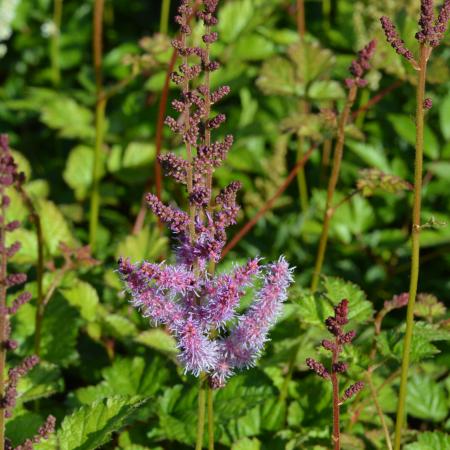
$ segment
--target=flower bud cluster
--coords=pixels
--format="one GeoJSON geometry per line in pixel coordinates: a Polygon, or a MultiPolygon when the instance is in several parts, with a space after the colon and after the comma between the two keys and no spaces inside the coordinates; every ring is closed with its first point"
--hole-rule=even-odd
{"type": "Polygon", "coordinates": [[[370,68],[370,61],[373,56],[375,52],[376,46],[376,41],[372,40],[361,50],[358,53],[357,59],[353,60],[349,68],[349,71],[353,78],[347,78],[345,81],[347,87],[349,88],[355,85],[359,87],[365,87],[368,81],[363,78],[366,73],[370,68]]]}
{"type": "MultiPolygon", "coordinates": [[[[421,0],[420,15],[418,23],[420,28],[415,36],[419,43],[433,48],[438,47],[441,43],[448,26],[448,22],[450,18],[450,0],[445,0],[439,12],[437,19],[435,18],[434,9],[434,0],[421,0]]],[[[399,34],[394,24],[390,18],[384,16],[380,18],[381,25],[386,36],[388,42],[396,52],[404,57],[417,68],[418,64],[414,57],[412,52],[406,47],[404,42],[399,36],[399,34]]],[[[424,109],[430,109],[432,105],[431,99],[426,99],[424,105],[424,109]]]]}
{"type": "MultiPolygon", "coordinates": [[[[307,367],[314,372],[320,377],[332,381],[333,377],[337,377],[337,375],[347,372],[349,366],[346,362],[339,360],[344,345],[351,344],[356,335],[355,331],[351,330],[346,332],[343,327],[348,324],[349,303],[347,299],[343,299],[334,309],[334,315],[329,317],[325,320],[325,324],[328,330],[335,338],[331,340],[326,339],[322,341],[322,347],[326,350],[332,353],[331,372],[321,363],[312,358],[306,360],[307,367]]],[[[347,388],[341,399],[341,403],[355,395],[363,388],[364,384],[359,381],[347,388]]]]}
{"type": "MultiPolygon", "coordinates": [[[[4,318],[4,329],[0,330],[2,358],[6,358],[4,352],[17,349],[17,342],[10,339],[11,330],[10,321],[10,316],[16,313],[22,305],[31,300],[31,294],[27,292],[20,293],[8,308],[6,304],[6,295],[9,289],[16,287],[26,282],[27,278],[24,273],[7,274],[7,262],[20,248],[20,242],[15,242],[10,247],[6,247],[6,234],[18,229],[20,225],[19,221],[6,222],[6,211],[10,204],[10,198],[7,194],[7,190],[15,184],[24,182],[24,175],[20,173],[9,148],[8,135],[0,135],[0,203],[1,207],[0,218],[0,313],[4,318]]],[[[18,366],[10,368],[8,372],[7,382],[3,389],[4,394],[0,398],[0,413],[7,417],[11,417],[12,411],[16,404],[17,394],[17,386],[20,378],[26,375],[40,360],[35,356],[28,356],[18,366]]],[[[31,439],[26,440],[23,444],[15,448],[15,450],[33,449],[33,445],[48,437],[54,431],[55,418],[50,415],[43,426],[38,430],[38,434],[31,439]]],[[[6,438],[4,447],[12,449],[12,446],[6,438]]]]}

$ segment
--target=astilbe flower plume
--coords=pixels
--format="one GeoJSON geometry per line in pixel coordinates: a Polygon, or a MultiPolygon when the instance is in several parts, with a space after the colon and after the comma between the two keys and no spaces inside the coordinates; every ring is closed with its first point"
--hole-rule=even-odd
{"type": "Polygon", "coordinates": [[[204,24],[203,47],[189,47],[188,40],[191,30],[188,19],[193,13],[190,0],[182,0],[175,19],[180,26],[180,36],[172,44],[183,60],[170,79],[181,87],[181,97],[173,102],[173,108],[181,114],[178,119],[167,117],[166,124],[180,137],[186,148],[186,159],[172,153],[161,155],[159,161],[167,175],[186,187],[190,211],[185,212],[174,206],[165,205],[157,196],[148,193],[147,201],[150,208],[172,231],[177,242],[175,253],[176,264],[142,262],[134,264],[122,257],[119,262],[119,272],[136,308],[155,325],[163,324],[176,339],[179,350],[179,360],[186,371],[198,376],[202,373],[208,374],[210,385],[215,388],[222,387],[235,370],[253,366],[264,347],[270,329],[280,312],[292,279],[292,271],[283,257],[271,264],[262,265],[260,259],[252,259],[242,266],[236,266],[228,273],[214,274],[214,266],[220,261],[222,250],[226,242],[226,229],[236,223],[239,207],[235,199],[242,185],[235,180],[214,196],[212,181],[214,170],[222,165],[233,143],[233,135],[227,135],[221,140],[212,140],[212,131],[218,129],[227,120],[223,113],[214,114],[212,108],[231,91],[226,85],[211,92],[209,74],[219,68],[219,63],[210,58],[210,47],[219,36],[212,28],[217,24],[217,0],[205,0],[197,16],[204,24]],[[238,314],[240,301],[248,289],[256,285],[260,286],[252,304],[244,313],[238,314]],[[191,87],[191,81],[199,76],[200,72],[204,73],[203,81],[191,87]]]}
{"type": "MultiPolygon", "coordinates": [[[[0,203],[1,207],[0,220],[0,312],[1,316],[0,327],[0,402],[1,426],[4,427],[4,418],[12,416],[12,411],[16,404],[17,394],[17,386],[20,378],[26,375],[39,361],[38,356],[30,356],[26,358],[17,366],[9,369],[7,380],[3,379],[6,360],[6,351],[17,349],[17,343],[10,338],[11,331],[10,316],[16,313],[20,307],[31,299],[31,294],[24,292],[18,295],[8,308],[6,304],[7,291],[10,289],[26,282],[27,277],[24,273],[7,274],[7,262],[20,248],[20,242],[15,242],[8,247],[6,243],[6,235],[19,227],[20,223],[16,221],[7,222],[6,213],[11,201],[6,189],[13,187],[16,182],[23,182],[24,175],[18,172],[18,168],[10,151],[7,135],[0,135],[0,203]]],[[[49,416],[44,424],[33,438],[26,440],[23,444],[18,446],[14,450],[28,450],[33,449],[33,445],[48,437],[54,431],[55,421],[54,416],[49,416]]],[[[13,449],[12,444],[5,438],[5,448],[13,449]]]]}

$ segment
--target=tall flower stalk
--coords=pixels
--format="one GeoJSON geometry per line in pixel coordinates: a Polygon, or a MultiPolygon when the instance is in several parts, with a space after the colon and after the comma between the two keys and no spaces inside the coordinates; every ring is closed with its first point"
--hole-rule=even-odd
{"type": "MultiPolygon", "coordinates": [[[[27,278],[24,273],[8,274],[8,259],[14,256],[21,248],[20,242],[15,242],[7,246],[7,234],[16,230],[20,227],[20,222],[16,221],[7,222],[6,213],[10,203],[10,198],[7,194],[6,190],[15,184],[23,181],[24,175],[18,172],[16,164],[10,151],[7,135],[0,135],[0,141],[0,276],[0,450],[13,450],[12,444],[5,436],[5,419],[12,416],[12,411],[16,404],[17,394],[17,386],[20,378],[27,374],[39,361],[38,356],[30,356],[26,358],[17,366],[9,369],[7,377],[5,377],[6,361],[7,352],[17,348],[17,342],[10,338],[11,332],[10,317],[18,311],[20,307],[31,299],[31,294],[25,291],[19,294],[9,307],[7,301],[7,294],[9,290],[25,283],[27,278]]],[[[49,416],[44,424],[33,438],[26,440],[23,444],[18,446],[14,450],[28,450],[33,448],[33,444],[38,443],[49,436],[54,431],[55,421],[54,416],[49,416]]]]}
{"type": "Polygon", "coordinates": [[[63,0],[54,0],[53,11],[53,24],[54,28],[53,33],[51,37],[50,44],[51,74],[53,84],[56,88],[60,83],[61,79],[60,66],[60,32],[62,19],[63,5],[63,0]]]}
{"type": "Polygon", "coordinates": [[[93,25],[93,58],[96,88],[95,128],[95,136],[94,159],[92,178],[92,184],[90,208],[89,219],[89,243],[93,252],[95,249],[98,229],[100,206],[100,181],[102,170],[102,150],[104,142],[105,122],[105,114],[107,98],[104,92],[102,69],[102,50],[103,44],[102,40],[103,30],[104,0],[95,0],[94,6],[93,25]]]}
{"type": "Polygon", "coordinates": [[[352,77],[345,80],[348,92],[346,101],[338,122],[337,139],[334,152],[331,175],[329,179],[327,193],[326,204],[323,219],[323,224],[315,264],[311,285],[311,290],[314,291],[317,289],[325,256],[331,220],[334,213],[333,202],[335,192],[339,177],[345,142],[345,128],[348,122],[350,116],[351,110],[357,96],[358,88],[366,86],[367,81],[363,79],[366,72],[370,67],[369,62],[374,53],[376,45],[375,41],[372,41],[358,53],[358,58],[352,62],[349,70],[352,77]]]}
{"type": "Polygon", "coordinates": [[[420,28],[416,35],[419,45],[418,61],[413,54],[405,45],[399,36],[395,26],[388,17],[382,17],[380,20],[387,39],[396,52],[408,60],[417,71],[416,104],[416,135],[414,185],[411,237],[411,264],[409,294],[401,371],[401,377],[396,421],[394,450],[400,450],[402,433],[406,417],[406,408],[405,408],[410,357],[414,323],[414,309],[416,298],[419,278],[420,258],[421,206],[422,193],[424,133],[425,111],[432,107],[431,99],[425,97],[427,67],[433,48],[439,46],[447,29],[450,12],[450,0],[445,0],[437,18],[434,17],[434,0],[422,0],[420,18],[418,23],[420,28]]]}
{"type": "Polygon", "coordinates": [[[207,399],[209,422],[209,450],[214,449],[213,404],[213,390],[224,387],[228,379],[235,371],[253,366],[263,350],[269,330],[278,317],[292,279],[292,271],[282,256],[277,262],[262,265],[259,258],[252,259],[242,266],[235,266],[231,272],[216,274],[215,270],[226,242],[226,229],[235,223],[239,209],[236,199],[241,183],[234,181],[213,196],[213,176],[215,169],[222,165],[234,141],[230,134],[219,140],[214,140],[212,135],[226,119],[224,114],[215,114],[212,108],[231,91],[227,85],[212,91],[210,87],[210,73],[219,68],[219,63],[210,58],[210,47],[219,37],[213,28],[217,23],[216,12],[218,0],[205,0],[196,16],[204,23],[203,46],[193,48],[188,44],[191,33],[189,18],[193,12],[191,1],[181,0],[176,20],[180,27],[180,37],[171,42],[182,59],[177,71],[171,74],[171,80],[181,88],[181,97],[171,103],[179,115],[178,119],[167,117],[166,122],[173,132],[180,135],[186,154],[185,159],[171,152],[160,156],[159,160],[166,174],[186,187],[189,205],[187,212],[164,204],[156,195],[148,194],[147,201],[154,214],[169,227],[177,241],[176,264],[156,264],[145,262],[134,264],[124,259],[119,260],[119,271],[135,306],[155,324],[164,324],[177,341],[179,351],[179,361],[186,371],[199,378],[197,450],[203,447],[207,399]],[[237,312],[242,296],[257,281],[260,286],[250,307],[241,314],[237,312]],[[201,82],[192,83],[204,72],[201,82]]]}
{"type": "Polygon", "coordinates": [[[319,376],[324,379],[328,380],[332,383],[333,399],[333,425],[332,440],[334,450],[340,450],[340,407],[345,401],[354,396],[364,387],[363,382],[359,381],[351,385],[344,391],[343,395],[340,394],[339,379],[339,375],[346,372],[348,368],[348,364],[340,360],[344,345],[351,344],[356,335],[354,330],[345,332],[344,326],[348,324],[348,310],[349,304],[347,299],[343,299],[334,309],[334,315],[327,318],[325,324],[329,332],[334,338],[331,340],[322,340],[322,347],[332,353],[330,369],[328,369],[320,362],[310,357],[306,361],[307,366],[319,376]]]}

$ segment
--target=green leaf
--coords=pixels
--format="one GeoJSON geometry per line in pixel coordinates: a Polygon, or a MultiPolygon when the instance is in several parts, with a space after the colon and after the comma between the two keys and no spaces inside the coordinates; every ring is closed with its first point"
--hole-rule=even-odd
{"type": "Polygon", "coordinates": [[[143,142],[131,142],[126,148],[124,153],[123,162],[123,167],[131,169],[135,168],[144,167],[148,166],[155,158],[155,145],[143,142]]]}
{"type": "Polygon", "coordinates": [[[419,434],[417,442],[411,444],[405,445],[405,450],[448,450],[450,447],[450,434],[445,433],[438,431],[433,432],[426,432],[419,434]]]}
{"type": "MultiPolygon", "coordinates": [[[[413,119],[407,115],[395,114],[389,114],[388,117],[397,133],[411,145],[415,147],[415,125],[413,119]]],[[[432,159],[437,159],[439,156],[439,144],[435,135],[429,126],[426,126],[424,132],[424,154],[432,159]]]]}
{"type": "Polygon", "coordinates": [[[135,410],[141,406],[144,402],[141,398],[133,398],[129,399],[121,396],[116,396],[109,398],[97,401],[88,406],[84,406],[65,418],[57,435],[57,439],[61,450],[93,450],[108,442],[111,433],[118,430],[124,425],[126,420],[135,410]]]}
{"type": "MultiPolygon", "coordinates": [[[[235,426],[239,427],[237,421],[253,411],[256,406],[261,405],[275,394],[260,372],[254,370],[232,378],[225,388],[216,392],[214,401],[215,419],[218,428],[222,428],[235,426]]],[[[196,386],[190,388],[178,385],[165,390],[163,395],[158,402],[159,408],[158,412],[161,430],[158,430],[158,435],[190,445],[195,442],[197,417],[196,410],[198,387],[196,386]]]]}
{"type": "Polygon", "coordinates": [[[122,181],[128,184],[134,184],[143,182],[148,178],[148,174],[152,164],[154,161],[156,152],[154,144],[145,142],[131,142],[125,149],[122,156],[122,150],[117,147],[113,151],[114,161],[108,162],[108,167],[114,174],[118,178],[122,181]]]}
{"type": "Polygon", "coordinates": [[[73,139],[88,139],[94,137],[93,116],[92,112],[88,109],[81,105],[71,98],[61,95],[59,92],[58,95],[41,105],[41,119],[44,124],[51,128],[58,130],[61,137],[73,139]]]}
{"type": "Polygon", "coordinates": [[[251,34],[245,35],[238,39],[234,45],[230,50],[233,55],[233,59],[244,61],[256,61],[263,60],[272,56],[275,51],[275,47],[272,41],[269,40],[263,36],[255,33],[251,34]]]}
{"type": "Polygon", "coordinates": [[[8,106],[14,110],[28,110],[40,113],[40,118],[48,127],[59,131],[60,136],[67,138],[84,139],[94,138],[95,132],[93,125],[93,114],[91,110],[81,105],[72,98],[65,95],[60,91],[54,91],[50,89],[42,88],[32,88],[27,90],[27,96],[23,99],[9,102],[8,106]]]}
{"type": "Polygon", "coordinates": [[[38,414],[32,412],[15,410],[14,417],[7,421],[6,426],[6,435],[12,442],[15,447],[23,443],[27,439],[32,438],[37,432],[40,426],[44,423],[45,419],[38,414]]]}
{"type": "Polygon", "coordinates": [[[23,154],[17,151],[11,149],[11,153],[14,159],[14,160],[18,167],[18,172],[22,172],[25,174],[25,178],[27,181],[31,179],[32,171],[31,164],[23,154]]]}
{"type": "Polygon", "coordinates": [[[299,307],[299,314],[302,321],[308,324],[317,325],[323,324],[326,318],[333,314],[333,309],[329,302],[325,301],[321,295],[311,293],[309,290],[304,290],[300,292],[296,301],[299,307]]]}
{"type": "Polygon", "coordinates": [[[42,325],[41,354],[43,359],[54,363],[64,367],[74,362],[78,355],[76,349],[78,330],[79,332],[79,318],[76,310],[69,305],[61,296],[55,295],[46,308],[42,325]]]}
{"type": "MultiPolygon", "coordinates": [[[[298,87],[295,86],[294,70],[289,61],[281,57],[276,57],[264,62],[259,78],[257,80],[257,86],[267,95],[286,95],[290,96],[299,94],[298,87]]],[[[299,93],[303,94],[304,90],[299,93]]]]}
{"type": "Polygon", "coordinates": [[[450,161],[435,161],[426,165],[427,169],[429,170],[435,175],[439,178],[440,178],[446,181],[450,181],[450,161]]]}
{"type": "Polygon", "coordinates": [[[134,262],[141,261],[145,259],[151,260],[157,257],[166,246],[168,241],[167,238],[162,236],[157,227],[144,227],[138,234],[126,236],[118,245],[115,253],[116,257],[124,257],[129,258],[134,262]]]}
{"type": "Polygon", "coordinates": [[[164,330],[160,328],[155,328],[143,332],[136,337],[135,341],[139,343],[147,346],[168,355],[173,356],[178,354],[178,350],[176,346],[176,342],[174,338],[164,330]]]}
{"type": "Polygon", "coordinates": [[[106,314],[102,319],[106,332],[117,338],[123,338],[132,337],[137,335],[138,331],[134,323],[125,317],[119,314],[106,314]]]}
{"type": "Polygon", "coordinates": [[[274,390],[271,388],[269,380],[266,376],[257,370],[241,374],[231,379],[225,388],[218,391],[215,397],[215,411],[217,423],[225,423],[234,418],[242,415],[254,407],[270,399],[274,394],[274,390]]]}
{"type": "MultiPolygon", "coordinates": [[[[425,358],[428,358],[440,352],[434,344],[431,344],[435,341],[446,341],[450,340],[450,332],[443,329],[439,329],[435,326],[422,322],[415,322],[411,347],[411,362],[417,362],[425,358]]],[[[378,348],[383,356],[392,358],[398,361],[402,360],[404,340],[404,331],[405,325],[403,325],[395,330],[384,331],[378,336],[377,341],[378,348]]]]}
{"type": "Polygon", "coordinates": [[[412,416],[424,420],[436,422],[443,421],[449,412],[446,392],[444,386],[440,383],[436,382],[427,375],[421,375],[415,374],[408,383],[407,392],[407,412],[412,416]]]}
{"type": "Polygon", "coordinates": [[[223,5],[219,10],[219,21],[218,30],[222,40],[229,43],[235,40],[248,24],[251,20],[254,14],[254,5],[252,0],[233,0],[235,1],[230,1],[223,5]]]}
{"type": "Polygon", "coordinates": [[[365,293],[355,284],[336,277],[324,277],[322,283],[325,290],[325,295],[332,301],[333,305],[337,305],[342,299],[348,299],[349,303],[349,320],[361,323],[366,321],[372,318],[373,312],[372,303],[368,301],[365,293]]]}
{"type": "MultiPolygon", "coordinates": [[[[322,48],[320,44],[316,41],[311,42],[306,40],[301,41],[288,47],[288,55],[295,68],[295,75],[297,82],[306,85],[308,85],[315,80],[328,76],[335,63],[335,58],[333,54],[330,50],[322,48]]],[[[336,85],[333,82],[332,86],[336,85]]]]}
{"type": "Polygon", "coordinates": [[[322,101],[342,99],[345,96],[345,92],[341,84],[335,81],[330,81],[320,80],[312,83],[307,92],[308,97],[314,100],[322,101]]]}
{"type": "Polygon", "coordinates": [[[17,253],[13,257],[10,261],[20,264],[34,264],[37,259],[38,246],[36,232],[33,230],[29,230],[24,228],[20,228],[6,235],[6,242],[8,246],[17,241],[21,243],[21,247],[17,253]]]}
{"type": "Polygon", "coordinates": [[[160,358],[155,357],[150,361],[146,361],[141,357],[117,359],[112,366],[103,369],[102,374],[104,381],[95,386],[78,389],[75,394],[77,399],[82,403],[87,404],[97,400],[115,395],[134,396],[143,396],[148,397],[159,391],[169,376],[169,370],[164,361],[160,358]]]}
{"type": "Polygon", "coordinates": [[[92,180],[94,159],[94,152],[92,148],[83,145],[79,145],[71,150],[68,156],[65,169],[63,173],[63,177],[67,184],[74,190],[77,200],[84,200],[92,184],[92,180]]]}
{"type": "Polygon", "coordinates": [[[97,292],[93,286],[86,282],[79,280],[75,280],[72,284],[70,288],[60,290],[65,299],[73,306],[80,310],[81,316],[88,321],[92,321],[95,320],[97,313],[97,307],[99,303],[99,298],[97,292]]]}
{"type": "Polygon", "coordinates": [[[39,199],[36,206],[41,218],[41,223],[45,246],[48,252],[51,256],[55,256],[61,253],[59,249],[60,244],[64,243],[70,246],[74,245],[75,241],[68,224],[61,212],[53,202],[47,200],[39,199]]]}
{"type": "Polygon", "coordinates": [[[238,441],[232,445],[231,450],[260,450],[261,448],[261,443],[258,439],[254,438],[253,439],[247,438],[243,438],[238,441]]]}
{"type": "Polygon", "coordinates": [[[18,402],[23,403],[47,397],[64,390],[64,381],[61,376],[61,372],[58,366],[41,361],[35,368],[24,377],[20,379],[18,390],[19,395],[18,402]]]}

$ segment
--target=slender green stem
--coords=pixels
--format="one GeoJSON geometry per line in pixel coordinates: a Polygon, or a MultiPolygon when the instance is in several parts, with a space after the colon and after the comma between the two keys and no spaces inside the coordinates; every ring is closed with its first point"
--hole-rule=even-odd
{"type": "Polygon", "coordinates": [[[102,56],[103,40],[102,42],[104,7],[104,0],[95,0],[93,20],[93,58],[96,86],[96,92],[97,96],[96,100],[95,121],[95,140],[94,159],[92,179],[92,185],[89,224],[89,241],[92,251],[94,251],[97,239],[97,233],[99,220],[100,200],[100,181],[102,170],[102,153],[104,138],[106,99],[103,93],[102,56]]]}
{"type": "Polygon", "coordinates": [[[51,73],[52,82],[55,87],[59,85],[61,80],[60,69],[60,33],[62,18],[63,4],[63,0],[54,0],[53,19],[54,31],[51,37],[50,44],[51,73]]]}
{"type": "MultiPolygon", "coordinates": [[[[2,250],[0,253],[1,262],[0,260],[0,341],[0,398],[3,398],[5,391],[5,377],[6,355],[6,347],[4,344],[6,340],[7,313],[6,308],[6,303],[7,287],[5,281],[7,274],[7,260],[6,251],[2,250]]],[[[0,248],[5,250],[6,246],[5,214],[6,210],[3,200],[3,187],[0,192],[1,212],[2,221],[0,224],[0,248]]],[[[4,450],[5,432],[5,409],[0,407],[0,450],[4,450]]]]}
{"type": "Polygon", "coordinates": [[[165,34],[169,33],[168,32],[168,28],[169,20],[170,8],[171,0],[162,0],[162,6],[160,20],[160,25],[159,29],[160,33],[165,34]]]}
{"type": "Polygon", "coordinates": [[[31,220],[34,224],[36,233],[38,252],[37,271],[37,305],[35,319],[35,332],[34,341],[35,353],[38,357],[40,354],[40,347],[42,323],[45,308],[43,290],[44,262],[44,241],[41,220],[41,218],[31,198],[20,183],[15,186],[30,214],[31,220]]]}
{"type": "Polygon", "coordinates": [[[208,387],[207,395],[208,409],[208,450],[214,450],[214,442],[215,438],[214,433],[214,414],[213,393],[213,389],[210,387],[208,387]]]}
{"type": "Polygon", "coordinates": [[[343,154],[345,139],[345,129],[350,113],[356,97],[358,87],[354,84],[349,91],[345,106],[339,120],[336,145],[334,151],[332,170],[328,185],[326,204],[324,215],[322,231],[319,244],[311,286],[311,290],[314,291],[317,289],[325,255],[330,225],[333,213],[332,204],[337,183],[339,178],[340,170],[343,154]]]}
{"type": "Polygon", "coordinates": [[[96,246],[101,196],[100,195],[100,182],[102,171],[102,163],[103,159],[102,155],[104,140],[105,117],[106,101],[105,99],[100,99],[97,103],[96,107],[95,118],[96,139],[95,140],[92,190],[91,195],[90,216],[89,241],[92,251],[94,251],[96,246]]]}
{"type": "Polygon", "coordinates": [[[406,329],[404,339],[404,343],[399,396],[397,411],[394,450],[400,450],[401,444],[402,432],[406,416],[406,411],[405,407],[411,346],[413,333],[414,317],[414,308],[417,291],[419,275],[420,253],[420,235],[421,225],[420,221],[421,209],[421,198],[423,166],[424,122],[424,106],[427,64],[431,49],[422,44],[420,47],[420,55],[418,71],[418,79],[416,95],[416,142],[415,161],[414,194],[412,218],[411,243],[412,247],[410,284],[409,291],[409,301],[407,309],[406,329]]]}
{"type": "Polygon", "coordinates": [[[44,265],[44,242],[40,216],[36,214],[35,219],[35,223],[38,246],[37,278],[37,304],[35,322],[35,353],[38,357],[40,354],[40,347],[42,323],[44,314],[45,305],[43,305],[43,287],[44,265]]]}
{"type": "Polygon", "coordinates": [[[319,184],[321,185],[325,182],[328,171],[328,170],[330,163],[330,158],[332,147],[332,140],[330,139],[326,139],[323,144],[322,156],[321,161],[321,167],[319,179],[319,184]]]}
{"type": "Polygon", "coordinates": [[[200,450],[203,448],[204,432],[205,425],[206,405],[206,390],[205,386],[206,378],[203,373],[201,374],[199,383],[198,406],[198,413],[197,432],[196,445],[195,449],[200,450]]]}
{"type": "MultiPolygon", "coordinates": [[[[299,171],[297,175],[297,180],[299,192],[300,200],[300,204],[302,211],[306,211],[309,207],[308,192],[307,184],[304,167],[302,167],[299,171]]],[[[304,156],[304,136],[298,136],[297,141],[297,162],[302,160],[304,156]]]]}
{"type": "Polygon", "coordinates": [[[377,392],[374,385],[372,377],[372,372],[370,367],[366,375],[374,404],[380,419],[385,437],[386,443],[389,450],[393,449],[389,431],[386,421],[377,396],[377,392]]]}
{"type": "Polygon", "coordinates": [[[323,0],[322,3],[322,12],[324,17],[323,24],[324,24],[326,29],[329,29],[331,20],[331,8],[332,10],[331,4],[331,0],[323,0]]]}

